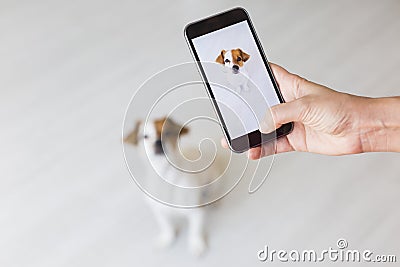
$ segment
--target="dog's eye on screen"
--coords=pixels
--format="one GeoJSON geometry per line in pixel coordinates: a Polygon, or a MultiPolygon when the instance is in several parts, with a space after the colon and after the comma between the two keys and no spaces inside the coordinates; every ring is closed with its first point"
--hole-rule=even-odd
{"type": "Polygon", "coordinates": [[[241,57],[237,57],[237,61],[241,61],[243,59],[241,57]]]}
{"type": "Polygon", "coordinates": [[[229,63],[230,61],[227,59],[225,59],[225,63],[229,63]]]}

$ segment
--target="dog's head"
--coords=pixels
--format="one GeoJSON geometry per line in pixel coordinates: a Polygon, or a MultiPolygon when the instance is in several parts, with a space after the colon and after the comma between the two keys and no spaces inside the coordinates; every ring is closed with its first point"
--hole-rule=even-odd
{"type": "Polygon", "coordinates": [[[146,148],[148,152],[152,152],[156,155],[163,155],[166,148],[175,148],[180,136],[188,133],[189,129],[186,127],[180,125],[170,118],[165,117],[160,119],[156,119],[152,121],[148,121],[145,126],[141,121],[137,121],[133,130],[128,136],[124,138],[124,142],[132,144],[136,146],[139,142],[139,140],[143,140],[146,148]]]}
{"type": "Polygon", "coordinates": [[[216,59],[216,62],[226,66],[230,68],[232,68],[232,72],[235,74],[239,73],[239,69],[243,67],[244,63],[250,58],[250,55],[246,53],[239,48],[235,49],[229,50],[222,50],[221,52],[216,59]]]}

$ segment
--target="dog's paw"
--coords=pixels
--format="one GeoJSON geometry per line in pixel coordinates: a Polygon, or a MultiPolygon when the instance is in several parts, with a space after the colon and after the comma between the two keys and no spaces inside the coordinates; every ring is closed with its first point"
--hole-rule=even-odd
{"type": "Polygon", "coordinates": [[[172,232],[164,232],[166,233],[161,233],[156,240],[155,244],[157,248],[164,249],[162,248],[166,248],[170,246],[171,246],[174,241],[176,237],[176,234],[172,232]]]}
{"type": "Polygon", "coordinates": [[[202,237],[198,237],[194,238],[191,238],[189,241],[189,246],[190,252],[194,255],[198,257],[204,254],[207,248],[207,245],[205,239],[202,237]]]}

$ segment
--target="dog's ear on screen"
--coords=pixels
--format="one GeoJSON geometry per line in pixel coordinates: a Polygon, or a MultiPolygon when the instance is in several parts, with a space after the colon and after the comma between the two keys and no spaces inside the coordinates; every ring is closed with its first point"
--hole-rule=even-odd
{"type": "Polygon", "coordinates": [[[226,52],[225,50],[221,50],[221,52],[218,57],[217,57],[215,61],[218,63],[223,64],[224,64],[224,56],[226,52]]]}
{"type": "Polygon", "coordinates": [[[133,130],[123,139],[124,143],[128,143],[136,146],[138,144],[139,134],[139,130],[142,122],[139,120],[137,120],[135,124],[135,126],[133,130]]]}
{"type": "Polygon", "coordinates": [[[240,51],[241,55],[243,61],[246,62],[250,57],[250,55],[246,53],[239,48],[238,50],[240,51]]]}

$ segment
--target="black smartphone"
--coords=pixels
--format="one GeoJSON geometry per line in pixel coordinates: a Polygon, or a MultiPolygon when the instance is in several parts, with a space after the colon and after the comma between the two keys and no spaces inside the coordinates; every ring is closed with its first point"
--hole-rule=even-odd
{"type": "Polygon", "coordinates": [[[269,108],[274,105],[285,102],[283,98],[246,9],[239,7],[189,24],[184,28],[185,37],[198,67],[208,93],[211,99],[226,138],[231,150],[239,153],[288,134],[293,130],[293,123],[284,124],[273,133],[264,134],[259,131],[259,126],[269,108]]]}

